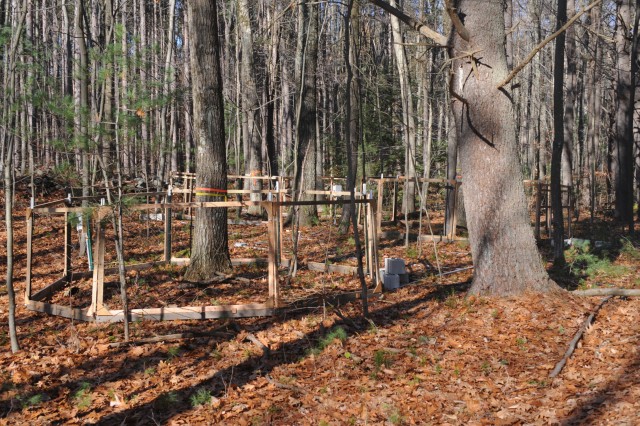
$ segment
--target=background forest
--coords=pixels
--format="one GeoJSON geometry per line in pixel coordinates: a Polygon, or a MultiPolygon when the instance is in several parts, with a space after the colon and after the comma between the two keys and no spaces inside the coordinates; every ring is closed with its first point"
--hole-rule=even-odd
{"type": "MultiPolygon", "coordinates": [[[[447,92],[450,69],[446,50],[430,45],[425,38],[369,2],[355,2],[349,18],[344,4],[338,2],[302,3],[221,0],[218,13],[223,70],[228,165],[231,174],[294,175],[296,156],[308,158],[311,176],[346,176],[345,117],[345,22],[351,23],[349,56],[353,73],[352,119],[358,122],[351,141],[359,176],[399,175],[445,177],[448,162],[455,164],[455,148],[446,153],[453,121],[449,114],[447,92]]],[[[139,178],[152,187],[168,181],[170,171],[194,171],[190,88],[189,41],[185,26],[185,3],[178,1],[4,1],[0,3],[3,96],[0,135],[3,168],[9,166],[14,179],[28,179],[52,172],[73,187],[90,187],[103,177],[101,169],[112,175],[119,164],[126,179],[139,178]]],[[[573,185],[580,206],[588,207],[594,195],[601,204],[612,201],[611,177],[620,168],[616,151],[619,68],[629,71],[637,16],[627,7],[628,17],[618,14],[619,2],[604,1],[583,15],[566,31],[565,104],[565,137],[562,164],[562,184],[573,185]]],[[[544,48],[513,80],[518,142],[525,178],[543,179],[549,176],[553,127],[553,48],[544,48]]],[[[557,13],[555,1],[506,1],[507,48],[509,65],[521,64],[534,47],[555,30],[557,13]]],[[[407,13],[445,34],[450,23],[441,1],[406,1],[401,6],[407,13]]],[[[637,177],[640,173],[638,149],[638,111],[636,107],[633,155],[637,177]]],[[[569,0],[567,5],[569,19],[587,2],[569,0]]],[[[310,178],[308,185],[320,185],[310,178]]]]}

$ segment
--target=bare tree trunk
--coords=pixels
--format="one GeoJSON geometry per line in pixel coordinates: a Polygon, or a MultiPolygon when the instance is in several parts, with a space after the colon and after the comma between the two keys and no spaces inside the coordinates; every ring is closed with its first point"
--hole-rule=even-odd
{"type": "MultiPolygon", "coordinates": [[[[351,63],[353,56],[351,49],[352,40],[354,36],[350,34],[350,25],[349,20],[355,19],[357,22],[360,8],[359,0],[350,0],[347,9],[345,16],[345,32],[344,55],[346,70],[346,89],[345,93],[346,109],[346,122],[349,128],[345,131],[347,155],[349,159],[356,158],[352,148],[357,145],[352,143],[351,137],[359,132],[358,125],[358,121],[354,121],[352,115],[353,111],[351,103],[353,92],[352,88],[353,76],[351,63]]],[[[354,187],[350,185],[349,190],[351,193],[351,207],[352,213],[350,214],[351,224],[353,229],[357,261],[357,269],[362,291],[363,315],[368,317],[368,306],[367,287],[365,282],[363,268],[362,251],[357,222],[357,218],[355,214],[355,200],[354,187]]],[[[357,161],[348,160],[349,175],[354,176],[353,163],[357,165],[357,161]]],[[[356,24],[355,28],[359,28],[356,24]]]]}
{"type": "MultiPolygon", "coordinates": [[[[196,193],[198,201],[224,201],[227,187],[227,167],[226,162],[222,81],[219,53],[220,47],[218,38],[216,2],[207,0],[194,0],[188,4],[188,29],[191,43],[190,52],[194,117],[194,129],[197,156],[196,161],[196,193]]],[[[195,220],[191,258],[191,262],[184,276],[187,281],[207,281],[213,278],[216,272],[229,270],[231,265],[228,247],[227,218],[227,208],[198,209],[195,220]]]]}
{"type": "Polygon", "coordinates": [[[167,179],[168,175],[165,165],[168,152],[172,157],[176,147],[169,143],[171,135],[167,126],[172,122],[173,114],[173,100],[169,101],[170,97],[171,85],[174,75],[172,68],[174,37],[176,0],[170,0],[169,5],[169,25],[167,33],[166,50],[166,54],[164,63],[162,93],[162,109],[160,115],[160,155],[157,173],[159,179],[157,190],[161,190],[161,182],[167,179]]]}
{"type": "MultiPolygon", "coordinates": [[[[361,121],[361,105],[359,59],[357,52],[357,41],[360,34],[360,9],[361,5],[359,0],[355,0],[348,5],[349,15],[348,21],[345,19],[345,25],[350,22],[349,28],[345,27],[343,51],[343,55],[347,55],[345,61],[347,72],[348,85],[345,89],[345,110],[346,116],[343,136],[345,141],[344,147],[346,156],[345,160],[347,171],[346,190],[357,192],[358,158],[357,152],[362,140],[361,121]]],[[[339,232],[346,233],[355,220],[356,210],[352,204],[343,206],[343,211],[340,219],[339,232]]],[[[336,143],[336,156],[339,156],[339,143],[336,143]]],[[[365,172],[363,167],[363,177],[365,172]]]]}
{"type": "MultiPolygon", "coordinates": [[[[296,142],[294,168],[294,190],[296,199],[305,200],[314,200],[315,196],[304,195],[304,190],[316,190],[318,174],[316,169],[317,143],[316,138],[317,92],[318,25],[318,5],[305,0],[299,4],[298,17],[298,34],[295,65],[295,79],[298,90],[298,94],[296,98],[296,142]]],[[[298,220],[300,225],[309,225],[317,220],[317,210],[315,206],[304,206],[299,208],[298,220]]]]}
{"type": "Polygon", "coordinates": [[[504,47],[504,17],[501,2],[481,2],[462,0],[457,7],[466,13],[465,24],[471,39],[468,43],[454,31],[451,40],[453,50],[449,56],[455,58],[473,49],[482,49],[481,60],[465,57],[453,61],[454,74],[451,85],[459,142],[460,165],[465,181],[465,207],[474,267],[474,278],[470,293],[475,294],[521,294],[527,291],[549,291],[557,288],[544,270],[529,221],[515,136],[515,123],[513,106],[505,88],[499,90],[495,87],[508,73],[504,47]]]}
{"type": "MultiPolygon", "coordinates": [[[[90,177],[88,119],[89,110],[88,97],[88,83],[87,79],[88,67],[88,57],[84,31],[84,4],[83,0],[76,0],[75,5],[74,28],[75,40],[77,44],[77,57],[75,74],[77,79],[76,84],[75,105],[76,109],[75,126],[75,133],[76,141],[80,147],[82,162],[82,193],[84,198],[90,196],[90,177]]],[[[83,200],[83,206],[88,206],[88,200],[83,200]]]]}
{"type": "MultiPolygon", "coordinates": [[[[583,184],[583,204],[590,207],[590,233],[592,236],[596,204],[596,190],[597,186],[596,175],[596,168],[597,162],[596,151],[600,144],[599,137],[599,132],[601,112],[601,86],[598,82],[599,69],[599,65],[601,61],[602,51],[601,44],[599,39],[596,35],[591,46],[593,54],[588,67],[587,83],[585,89],[587,97],[587,115],[589,118],[587,125],[585,161],[588,165],[588,170],[585,174],[585,181],[583,184]]],[[[600,19],[601,7],[595,7],[589,13],[589,19],[595,26],[596,33],[600,27],[600,19]]]]}
{"type": "MultiPolygon", "coordinates": [[[[398,18],[392,15],[391,22],[393,41],[393,48],[396,60],[400,84],[401,99],[403,123],[402,124],[405,147],[405,176],[410,179],[415,178],[416,140],[416,130],[413,101],[409,79],[409,74],[403,39],[398,18]]],[[[407,213],[415,211],[415,182],[409,180],[405,183],[403,201],[403,211],[407,213]]],[[[389,4],[394,7],[397,7],[395,0],[390,0],[389,4]]]]}
{"type": "MultiPolygon", "coordinates": [[[[265,122],[265,137],[269,167],[269,175],[274,176],[279,176],[280,172],[278,161],[278,147],[276,141],[275,127],[276,93],[276,87],[278,80],[278,72],[280,65],[280,49],[279,47],[281,35],[281,27],[279,22],[273,23],[274,28],[271,31],[271,49],[269,53],[269,58],[267,66],[267,75],[265,79],[265,101],[266,105],[265,122]]],[[[268,13],[266,19],[270,25],[273,19],[269,8],[266,9],[268,13]]]]}
{"type": "Polygon", "coordinates": [[[615,190],[615,218],[633,233],[633,126],[634,100],[635,92],[632,69],[632,46],[630,42],[633,37],[633,30],[631,8],[631,0],[616,0],[617,8],[616,51],[617,74],[616,79],[616,99],[617,103],[615,125],[615,142],[613,148],[612,161],[613,183],[615,190]]]}
{"type": "MultiPolygon", "coordinates": [[[[3,167],[4,177],[5,212],[6,233],[7,237],[6,246],[6,282],[9,310],[8,321],[11,349],[14,354],[20,350],[17,334],[15,315],[16,308],[15,293],[13,282],[14,265],[13,200],[13,176],[15,136],[10,132],[5,132],[4,159],[3,167]]],[[[23,32],[28,6],[28,1],[24,0],[17,18],[10,42],[9,51],[5,54],[4,95],[3,103],[4,121],[11,128],[16,119],[16,112],[12,111],[16,100],[16,69],[17,51],[23,32]]]]}
{"type": "MultiPolygon", "coordinates": [[[[564,70],[564,57],[565,35],[563,32],[556,38],[554,68],[553,112],[554,120],[554,135],[551,168],[551,199],[553,222],[554,264],[561,267],[565,262],[564,255],[564,230],[561,185],[561,161],[563,150],[565,125],[564,122],[564,96],[563,92],[564,70]]],[[[567,19],[567,7],[566,0],[558,0],[558,7],[556,30],[564,25],[567,19]]]]}
{"type": "MultiPolygon", "coordinates": [[[[576,48],[576,32],[574,26],[570,26],[564,33],[565,43],[565,49],[566,73],[565,80],[566,92],[563,99],[564,111],[564,117],[562,122],[564,127],[563,136],[563,142],[561,162],[561,184],[567,186],[573,186],[573,178],[572,173],[574,165],[574,148],[576,121],[575,110],[577,99],[577,71],[576,48]]],[[[565,21],[573,17],[576,10],[575,0],[566,0],[566,14],[565,21]]],[[[567,196],[562,197],[562,202],[567,205],[569,201],[567,192],[567,196]]]]}
{"type": "MultiPolygon", "coordinates": [[[[242,111],[245,116],[246,132],[243,132],[244,144],[248,149],[244,152],[248,160],[245,164],[246,172],[252,176],[262,176],[262,131],[258,90],[256,82],[257,76],[254,58],[254,46],[250,12],[248,0],[239,0],[237,7],[238,28],[242,50],[242,59],[240,63],[240,83],[242,99],[242,111]]],[[[259,179],[249,179],[244,186],[251,190],[261,190],[263,182],[259,179]]],[[[248,210],[250,214],[258,215],[262,212],[260,206],[251,206],[248,210]]],[[[258,202],[261,198],[260,194],[251,194],[251,200],[258,202]]]]}

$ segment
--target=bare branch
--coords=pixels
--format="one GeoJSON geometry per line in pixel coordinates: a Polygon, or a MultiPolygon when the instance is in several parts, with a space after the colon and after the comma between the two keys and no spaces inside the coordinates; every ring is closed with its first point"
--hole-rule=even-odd
{"type": "Polygon", "coordinates": [[[578,19],[585,13],[590,10],[601,2],[601,0],[596,0],[580,12],[575,15],[557,31],[552,34],[536,46],[522,62],[512,70],[508,76],[495,87],[499,89],[507,84],[531,61],[540,50],[566,30],[578,19]]]}
{"type": "Polygon", "coordinates": [[[605,303],[614,296],[608,296],[603,299],[590,315],[589,315],[575,335],[570,344],[565,354],[561,360],[557,363],[554,369],[550,372],[549,377],[554,379],[561,372],[564,367],[574,351],[578,343],[588,328],[594,320],[596,315],[605,303]]]}
{"type": "Polygon", "coordinates": [[[433,40],[439,47],[447,47],[447,38],[443,35],[432,29],[423,23],[407,15],[402,11],[394,7],[382,0],[368,0],[374,5],[379,7],[389,13],[395,16],[400,20],[424,36],[433,40]]]}
{"type": "Polygon", "coordinates": [[[461,20],[455,8],[450,0],[445,0],[446,10],[457,32],[463,40],[468,41],[470,40],[470,36],[469,32],[464,25],[461,20]]]}

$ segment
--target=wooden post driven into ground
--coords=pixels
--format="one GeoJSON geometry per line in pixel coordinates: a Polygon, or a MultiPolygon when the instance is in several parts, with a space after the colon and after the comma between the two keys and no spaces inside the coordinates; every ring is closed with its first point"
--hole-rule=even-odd
{"type": "Polygon", "coordinates": [[[105,265],[104,261],[105,255],[105,248],[104,225],[103,220],[106,215],[106,208],[98,208],[95,214],[95,231],[94,254],[94,268],[92,288],[92,301],[91,306],[88,312],[89,315],[99,315],[104,314],[106,310],[104,306],[104,283],[105,265]]]}
{"type": "Polygon", "coordinates": [[[540,181],[536,181],[535,184],[535,229],[534,233],[536,239],[540,239],[541,212],[542,200],[541,185],[540,181]]]}
{"type": "Polygon", "coordinates": [[[65,252],[64,257],[64,276],[67,280],[67,282],[71,282],[72,274],[72,235],[72,227],[70,213],[66,211],[64,215],[65,219],[65,239],[64,248],[65,252]]]}
{"type": "MultiPolygon", "coordinates": [[[[399,183],[406,187],[409,182],[446,185],[451,185],[451,194],[454,198],[454,207],[457,199],[457,195],[462,182],[458,180],[451,181],[444,179],[410,178],[402,176],[394,177],[383,177],[377,178],[368,178],[368,182],[375,182],[377,185],[377,191],[376,212],[374,217],[376,225],[377,233],[381,232],[383,221],[384,197],[385,185],[389,183],[393,183],[391,199],[391,205],[392,209],[391,216],[391,221],[395,224],[397,220],[397,195],[399,191],[399,183]]],[[[451,241],[458,239],[456,228],[456,209],[454,208],[453,216],[453,225],[444,236],[438,238],[439,241],[445,239],[451,241]]]]}
{"type": "MultiPolygon", "coordinates": [[[[533,181],[525,179],[524,184],[533,187],[535,192],[535,205],[534,209],[535,221],[534,234],[536,239],[541,239],[541,233],[542,215],[544,212],[545,218],[545,228],[548,234],[551,232],[552,217],[552,210],[550,192],[550,184],[544,181],[538,180],[533,181]]],[[[561,192],[567,195],[561,197],[562,200],[567,200],[567,204],[562,206],[563,209],[567,208],[567,224],[566,228],[567,232],[567,238],[572,238],[573,204],[573,194],[571,186],[561,185],[561,192]]]]}
{"type": "Polygon", "coordinates": [[[26,213],[27,229],[27,245],[26,258],[27,264],[25,292],[25,302],[31,298],[32,288],[32,272],[31,268],[32,260],[33,246],[32,248],[33,234],[34,222],[32,209],[28,208],[26,213]]]}
{"type": "MultiPolygon", "coordinates": [[[[172,237],[171,239],[172,225],[172,211],[170,207],[166,207],[164,211],[164,261],[170,264],[172,255],[171,252],[171,245],[172,237]]],[[[167,193],[166,198],[167,206],[171,206],[172,195],[172,191],[171,186],[167,193]]]]}
{"type": "Polygon", "coordinates": [[[384,185],[386,181],[382,176],[378,182],[377,189],[378,194],[377,195],[377,204],[375,220],[379,229],[381,227],[382,221],[384,191],[384,185]]]}
{"type": "Polygon", "coordinates": [[[458,193],[461,182],[457,180],[454,180],[447,183],[453,187],[453,191],[451,195],[453,197],[453,201],[451,205],[453,210],[451,214],[452,219],[451,220],[451,224],[447,238],[452,241],[455,240],[456,235],[457,221],[457,211],[458,193]]]}
{"type": "Polygon", "coordinates": [[[268,277],[269,303],[275,308],[278,308],[280,299],[278,281],[278,270],[279,262],[278,253],[280,250],[278,242],[278,232],[279,226],[277,222],[280,215],[280,210],[279,203],[269,202],[265,205],[268,216],[268,277]]]}

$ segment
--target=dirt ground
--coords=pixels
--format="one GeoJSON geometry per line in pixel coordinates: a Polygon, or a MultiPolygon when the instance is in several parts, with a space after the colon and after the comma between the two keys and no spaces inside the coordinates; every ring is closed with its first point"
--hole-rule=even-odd
{"type": "MultiPolygon", "coordinates": [[[[356,278],[302,270],[295,280],[282,279],[285,297],[296,304],[271,318],[131,323],[133,344],[123,344],[123,324],[84,323],[28,311],[23,305],[26,251],[24,210],[28,200],[18,196],[15,214],[17,318],[21,352],[11,354],[7,332],[7,299],[5,286],[0,297],[0,424],[222,424],[239,425],[282,424],[323,425],[407,424],[496,425],[527,424],[640,424],[640,300],[633,298],[614,298],[605,303],[560,375],[552,380],[548,375],[562,357],[574,335],[602,298],[579,297],[564,291],[551,295],[501,299],[465,297],[472,275],[468,246],[463,242],[405,247],[394,241],[381,241],[381,255],[406,259],[412,284],[369,300],[370,320],[363,319],[360,301],[336,307],[324,296],[359,288],[356,278]],[[141,339],[166,336],[150,343],[140,343],[141,339]]],[[[211,304],[258,300],[265,295],[266,268],[238,268],[235,279],[204,288],[193,288],[182,283],[180,267],[161,267],[140,273],[129,273],[132,304],[163,306],[186,303],[211,304]]],[[[629,240],[623,248],[613,247],[601,256],[603,270],[588,269],[582,262],[595,262],[575,251],[568,251],[569,266],[551,275],[567,288],[601,286],[634,287],[640,285],[638,241],[629,240]]],[[[329,221],[302,230],[304,259],[348,264],[353,261],[353,240],[339,235],[329,221]]],[[[63,265],[58,251],[62,228],[51,218],[43,218],[37,227],[34,263],[34,287],[39,288],[60,277],[63,265]]],[[[125,245],[132,259],[154,260],[161,252],[158,228],[143,232],[131,225],[125,245]]],[[[264,233],[238,226],[230,231],[230,245],[235,256],[260,256],[264,233]]],[[[73,288],[57,296],[58,302],[82,306],[88,296],[89,281],[74,283],[73,288]]],[[[4,220],[0,228],[0,274],[6,275],[4,220]]],[[[620,241],[608,222],[601,224],[601,233],[615,243],[620,241]]],[[[176,227],[184,251],[189,228],[186,221],[176,227]]],[[[117,281],[106,286],[113,291],[112,307],[117,307],[117,281]]],[[[587,221],[576,225],[577,236],[585,236],[587,221]]],[[[76,268],[87,267],[79,257],[76,268]]]]}

